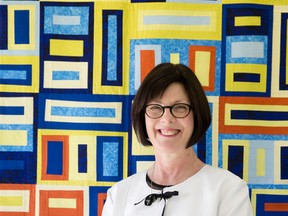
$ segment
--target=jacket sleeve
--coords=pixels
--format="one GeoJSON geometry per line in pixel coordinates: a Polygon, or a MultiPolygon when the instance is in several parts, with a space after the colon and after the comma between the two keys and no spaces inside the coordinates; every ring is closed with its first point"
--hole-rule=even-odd
{"type": "Polygon", "coordinates": [[[114,207],[113,207],[114,205],[112,193],[112,188],[109,188],[107,192],[107,197],[103,208],[102,215],[103,216],[113,216],[114,207]]]}

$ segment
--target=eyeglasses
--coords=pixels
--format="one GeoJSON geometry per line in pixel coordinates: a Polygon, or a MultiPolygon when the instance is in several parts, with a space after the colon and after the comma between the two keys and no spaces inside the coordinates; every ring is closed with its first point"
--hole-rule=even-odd
{"type": "Polygon", "coordinates": [[[161,118],[160,117],[164,115],[165,109],[165,108],[169,108],[172,115],[176,118],[184,118],[189,115],[190,111],[192,110],[192,106],[188,104],[182,103],[178,103],[171,106],[162,106],[158,104],[148,104],[145,108],[145,112],[147,116],[153,119],[161,118]]]}

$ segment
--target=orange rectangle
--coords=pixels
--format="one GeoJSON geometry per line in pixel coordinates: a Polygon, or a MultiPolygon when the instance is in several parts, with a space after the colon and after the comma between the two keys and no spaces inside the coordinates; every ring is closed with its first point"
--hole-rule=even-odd
{"type": "Polygon", "coordinates": [[[69,143],[68,145],[69,140],[69,136],[53,135],[42,136],[42,168],[41,179],[44,180],[68,180],[69,164],[69,143]],[[63,142],[63,174],[61,175],[55,175],[47,174],[47,170],[48,160],[47,155],[48,157],[48,142],[50,141],[59,141],[63,142]]]}
{"type": "Polygon", "coordinates": [[[268,212],[288,212],[288,203],[265,203],[264,206],[264,210],[268,212]]]}
{"type": "Polygon", "coordinates": [[[219,98],[219,133],[253,134],[268,134],[279,135],[288,134],[288,124],[285,120],[286,126],[281,120],[277,121],[268,121],[261,125],[260,120],[258,125],[249,125],[249,118],[245,124],[233,124],[235,125],[225,123],[231,121],[229,110],[227,107],[231,106],[235,107],[235,110],[243,110],[243,107],[247,108],[251,105],[252,106],[257,106],[259,109],[259,111],[271,111],[267,109],[272,107],[285,110],[284,109],[288,111],[288,100],[284,98],[270,98],[248,97],[223,97],[223,96],[219,98]]]}
{"type": "Polygon", "coordinates": [[[203,51],[208,52],[210,53],[209,72],[209,82],[208,86],[203,86],[203,89],[206,91],[214,91],[215,76],[216,70],[216,47],[212,46],[189,46],[189,66],[193,72],[195,72],[196,62],[196,52],[199,51],[203,51]]]}
{"type": "Polygon", "coordinates": [[[143,81],[146,76],[155,66],[155,51],[153,50],[141,50],[140,53],[140,62],[141,78],[141,82],[143,81]]]}
{"type": "Polygon", "coordinates": [[[19,190],[29,190],[30,194],[29,195],[29,212],[1,212],[0,215],[3,216],[34,216],[35,214],[35,203],[36,189],[36,185],[20,184],[0,184],[0,190],[19,190]]]}
{"type": "Polygon", "coordinates": [[[39,197],[40,202],[40,206],[39,211],[41,216],[60,215],[84,216],[84,196],[83,191],[79,190],[71,191],[65,190],[61,190],[57,191],[53,190],[49,191],[50,190],[41,190],[39,194],[40,194],[40,199],[39,197]],[[52,198],[65,198],[76,199],[76,208],[50,208],[49,205],[49,199],[52,198]]]}

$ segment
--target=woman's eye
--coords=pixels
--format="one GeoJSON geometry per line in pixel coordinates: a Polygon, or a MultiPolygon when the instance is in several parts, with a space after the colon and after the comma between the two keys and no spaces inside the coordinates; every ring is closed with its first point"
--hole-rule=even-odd
{"type": "Polygon", "coordinates": [[[149,109],[153,111],[157,111],[161,110],[161,107],[157,106],[153,106],[149,109]]]}

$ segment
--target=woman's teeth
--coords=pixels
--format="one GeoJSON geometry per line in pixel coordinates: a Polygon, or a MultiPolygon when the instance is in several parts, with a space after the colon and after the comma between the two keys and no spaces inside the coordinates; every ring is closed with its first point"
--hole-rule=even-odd
{"type": "Polygon", "coordinates": [[[158,130],[162,133],[160,134],[167,135],[168,136],[177,134],[179,131],[180,130],[158,130]]]}

